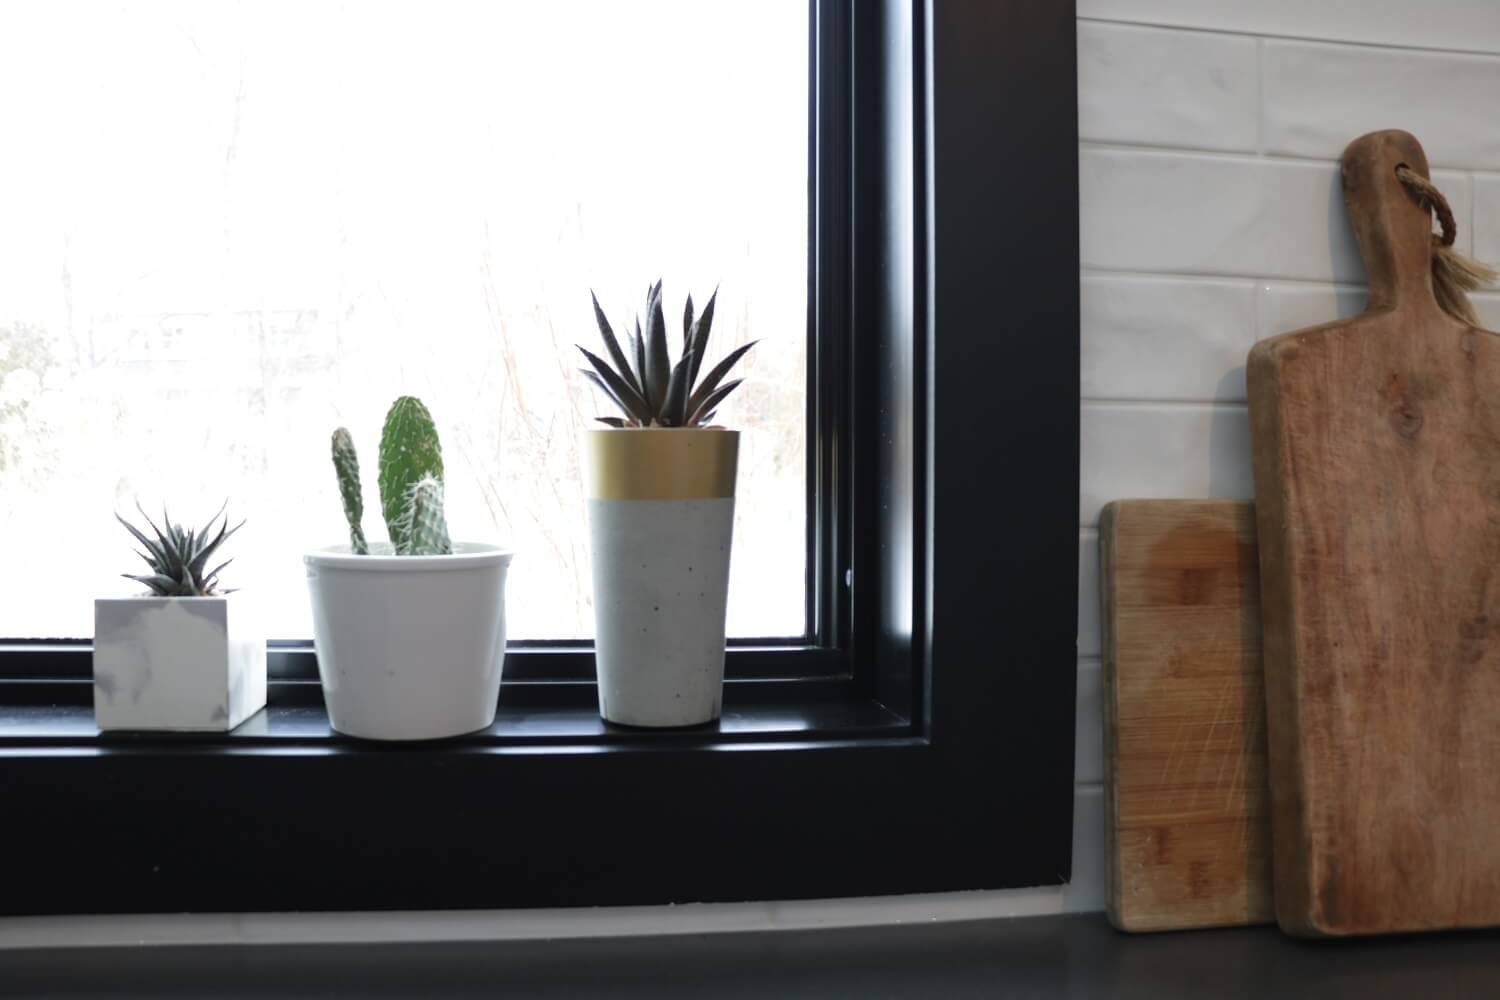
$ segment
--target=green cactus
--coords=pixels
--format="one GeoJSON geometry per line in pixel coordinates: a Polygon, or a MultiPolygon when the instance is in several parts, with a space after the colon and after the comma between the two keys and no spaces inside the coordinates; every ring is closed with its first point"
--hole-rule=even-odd
{"type": "Polygon", "coordinates": [[[406,507],[404,526],[410,539],[408,555],[428,555],[451,554],[452,548],[444,515],[442,482],[431,476],[426,476],[413,487],[406,507]]]}
{"type": "Polygon", "coordinates": [[[352,551],[356,554],[368,554],[368,546],[362,527],[363,503],[358,459],[350,433],[346,428],[340,427],[334,433],[332,439],[332,457],[335,468],[345,515],[349,525],[352,551]]]}
{"type": "MultiPolygon", "coordinates": [[[[384,517],[394,551],[397,555],[451,554],[452,548],[443,506],[443,463],[439,439],[429,411],[416,397],[404,396],[396,400],[387,414],[379,450],[379,485],[384,517]]],[[[362,527],[363,504],[358,459],[349,430],[339,427],[332,436],[332,454],[345,514],[350,527],[351,549],[355,554],[368,554],[369,549],[362,527]]]]}
{"type": "MultiPolygon", "coordinates": [[[[379,487],[383,514],[396,554],[410,554],[412,546],[412,520],[407,507],[417,484],[429,477],[442,484],[444,473],[440,442],[429,411],[416,397],[404,396],[395,401],[387,414],[379,449],[379,487]]],[[[436,515],[442,519],[440,506],[436,515]]]]}

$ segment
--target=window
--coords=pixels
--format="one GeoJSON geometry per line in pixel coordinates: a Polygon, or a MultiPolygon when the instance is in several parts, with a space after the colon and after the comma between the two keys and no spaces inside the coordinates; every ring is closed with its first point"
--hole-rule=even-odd
{"type": "MultiPolygon", "coordinates": [[[[25,859],[5,868],[0,913],[374,909],[553,906],[822,897],[1039,885],[1067,878],[1070,852],[1076,612],[1078,349],[1075,28],[1071,6],[1006,0],[813,0],[808,10],[809,121],[808,232],[796,253],[812,252],[807,410],[806,641],[732,648],[722,726],[675,732],[632,732],[599,723],[587,645],[532,644],[508,654],[500,720],[490,732],[434,745],[369,746],[330,735],[305,653],[285,653],[264,726],[223,737],[100,737],[91,727],[88,649],[23,642],[0,647],[0,783],[7,813],[28,821],[0,825],[0,862],[25,859]]],[[[44,512],[37,529],[63,533],[72,526],[44,512]]],[[[321,442],[306,463],[322,470],[321,442]]],[[[761,59],[756,74],[781,72],[761,59]]]]}
{"type": "Polygon", "coordinates": [[[326,451],[329,432],[345,423],[371,462],[386,405],[404,391],[423,396],[437,415],[448,458],[450,522],[462,536],[508,542],[519,550],[507,609],[515,639],[573,639],[593,634],[579,441],[604,406],[577,374],[576,342],[597,350],[589,288],[619,324],[641,305],[646,284],[662,276],[675,314],[690,290],[701,304],[719,283],[717,351],[757,338],[731,418],[745,433],[729,634],[800,638],[806,633],[808,12],[805,0],[734,3],[588,0],[245,4],[220,0],[81,5],[19,0],[0,7],[0,129],[10,150],[0,202],[0,548],[30,572],[0,576],[0,636],[91,636],[91,597],[131,594],[129,539],[108,513],[167,501],[178,518],[204,518],[225,499],[248,523],[233,548],[232,584],[255,592],[273,639],[305,639],[312,633],[299,553],[345,536],[326,451]],[[44,521],[68,524],[66,533],[33,530],[44,521]]]}

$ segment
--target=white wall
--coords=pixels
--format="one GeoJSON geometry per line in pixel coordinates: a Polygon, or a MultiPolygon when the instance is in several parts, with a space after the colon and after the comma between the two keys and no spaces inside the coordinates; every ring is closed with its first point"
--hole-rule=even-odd
{"type": "MultiPolygon", "coordinates": [[[[1362,270],[1343,213],[1335,161],[1349,140],[1375,128],[1405,128],[1419,137],[1459,223],[1458,246],[1494,264],[1500,255],[1500,1],[1454,0],[1419,5],[1387,0],[1078,0],[1082,366],[1080,594],[1075,856],[1069,907],[1102,906],[1102,774],[1097,576],[1097,516],[1102,503],[1122,497],[1248,497],[1252,492],[1243,364],[1250,345],[1266,336],[1356,313],[1363,307],[1362,270]]],[[[1500,295],[1485,295],[1477,303],[1489,329],[1500,329],[1500,295]]]]}

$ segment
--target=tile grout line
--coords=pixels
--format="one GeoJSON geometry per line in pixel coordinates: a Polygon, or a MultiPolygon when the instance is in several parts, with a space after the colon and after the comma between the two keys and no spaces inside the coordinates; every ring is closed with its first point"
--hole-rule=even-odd
{"type": "Polygon", "coordinates": [[[1411,45],[1392,42],[1373,42],[1312,36],[1283,34],[1275,32],[1257,32],[1244,29],[1193,26],[1155,21],[1093,15],[1079,15],[1076,20],[1082,22],[1193,34],[1245,37],[1263,40],[1344,48],[1373,49],[1389,51],[1393,53],[1425,53],[1439,55],[1461,56],[1500,60],[1500,50],[1466,49],[1444,46],[1411,45]]]}
{"type": "MultiPolygon", "coordinates": [[[[1126,268],[1111,268],[1084,264],[1080,269],[1080,279],[1098,278],[1128,280],[1144,282],[1222,283],[1238,285],[1286,285],[1339,292],[1362,292],[1367,290],[1367,285],[1360,282],[1212,272],[1151,271],[1126,268]]],[[[1500,287],[1494,290],[1471,293],[1477,297],[1490,299],[1500,297],[1500,287]]],[[[1471,226],[1477,224],[1477,205],[1471,203],[1471,226]]]]}
{"type": "Polygon", "coordinates": [[[1365,283],[1343,279],[1321,278],[1301,278],[1278,275],[1206,271],[1198,272],[1169,270],[1153,271],[1134,268],[1119,268],[1089,264],[1080,266],[1080,277],[1120,277],[1142,279],[1194,280],[1232,282],[1243,284],[1261,282],[1325,288],[1363,290],[1367,287],[1365,283]]]}
{"type": "Polygon", "coordinates": [[[1188,410],[1217,409],[1245,410],[1247,406],[1246,400],[1165,399],[1156,399],[1135,397],[1123,398],[1105,398],[1085,397],[1080,400],[1082,408],[1120,408],[1127,409],[1164,407],[1188,410]]]}
{"type": "Polygon", "coordinates": [[[1266,332],[1263,326],[1263,308],[1262,299],[1266,283],[1258,279],[1253,285],[1251,299],[1251,347],[1261,339],[1266,332]]]}
{"type": "Polygon", "coordinates": [[[1266,110],[1264,90],[1264,37],[1257,36],[1254,41],[1255,45],[1256,107],[1256,151],[1258,155],[1265,157],[1265,126],[1266,110]]]}
{"type": "MultiPolygon", "coordinates": [[[[1112,152],[1142,155],[1173,155],[1187,158],[1198,157],[1217,160],[1227,160],[1248,163],[1315,165],[1336,168],[1339,163],[1337,156],[1306,156],[1282,153],[1262,153],[1252,149],[1218,149],[1157,143],[1094,139],[1079,137],[1080,152],[1112,152]]],[[[1500,165],[1489,167],[1430,161],[1429,166],[1434,172],[1453,173],[1500,173],[1500,165]]]]}
{"type": "Polygon", "coordinates": [[[1477,244],[1476,240],[1479,211],[1477,204],[1476,181],[1474,172],[1466,174],[1466,184],[1469,203],[1469,225],[1468,232],[1471,258],[1475,255],[1477,244]]]}

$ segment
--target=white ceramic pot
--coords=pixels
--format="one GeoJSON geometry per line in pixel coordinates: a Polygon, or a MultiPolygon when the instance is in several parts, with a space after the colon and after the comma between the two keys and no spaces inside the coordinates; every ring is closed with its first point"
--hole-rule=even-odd
{"type": "Polygon", "coordinates": [[[100,730],[228,731],[262,708],[266,701],[266,643],[250,598],[241,593],[215,597],[144,597],[96,600],[93,662],[96,723],[100,730]]]}
{"type": "Polygon", "coordinates": [[[716,429],[612,429],[589,432],[587,464],[593,574],[598,688],[601,714],[607,721],[634,726],[665,727],[700,725],[720,717],[725,648],[725,628],[739,432],[716,429]]]}
{"type": "Polygon", "coordinates": [[[383,740],[417,740],[450,737],[483,729],[494,723],[505,650],[504,586],[512,552],[496,546],[455,542],[452,555],[396,556],[372,546],[372,555],[354,555],[345,544],[304,555],[313,611],[314,637],[326,706],[333,729],[355,737],[383,740]]]}

